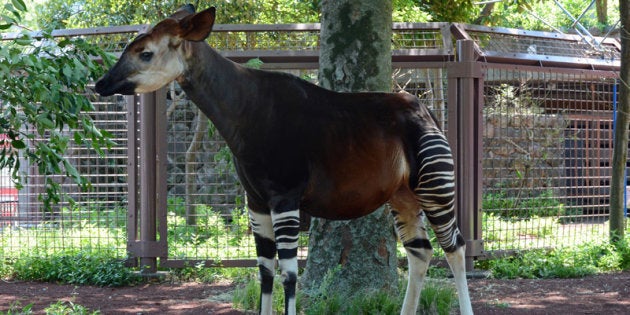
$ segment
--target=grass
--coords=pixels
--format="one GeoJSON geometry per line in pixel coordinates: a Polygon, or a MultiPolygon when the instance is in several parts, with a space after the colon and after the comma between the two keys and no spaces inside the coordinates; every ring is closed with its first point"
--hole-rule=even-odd
{"type": "Polygon", "coordinates": [[[477,262],[476,268],[491,270],[493,277],[505,279],[527,278],[531,279],[538,278],[577,278],[598,273],[613,272],[630,269],[630,234],[625,239],[617,244],[612,244],[602,241],[583,244],[575,246],[548,250],[542,249],[522,252],[514,256],[498,259],[477,262]]]}
{"type": "Polygon", "coordinates": [[[535,217],[556,217],[565,214],[565,208],[558,198],[556,198],[552,190],[541,191],[537,196],[517,197],[508,195],[503,191],[486,193],[483,195],[482,206],[485,213],[509,219],[525,219],[535,217]]]}
{"type": "MultiPolygon", "coordinates": [[[[97,315],[101,313],[98,311],[92,311],[85,307],[81,305],[68,301],[58,301],[50,305],[44,309],[44,314],[49,315],[97,315]]],[[[34,313],[32,309],[33,304],[29,304],[23,307],[19,303],[15,303],[10,306],[10,309],[3,315],[29,315],[34,313]]]]}
{"type": "Polygon", "coordinates": [[[141,279],[130,268],[126,268],[121,260],[114,258],[113,254],[105,250],[98,250],[85,249],[81,250],[67,250],[48,255],[26,255],[22,258],[3,264],[3,277],[8,277],[23,280],[66,283],[70,284],[106,286],[126,286],[137,282],[141,279]]]}
{"type": "MultiPolygon", "coordinates": [[[[374,291],[360,290],[351,294],[344,292],[333,292],[319,289],[320,294],[309,295],[298,289],[297,306],[298,313],[309,315],[342,314],[399,314],[403,301],[406,282],[400,281],[397,293],[382,291],[374,291]]],[[[421,294],[419,305],[420,314],[450,314],[457,305],[456,291],[452,285],[435,279],[428,278],[421,294]]],[[[233,300],[234,308],[252,311],[259,309],[259,303],[260,289],[258,281],[253,278],[235,290],[233,300]]],[[[283,287],[278,279],[274,282],[273,303],[273,310],[277,313],[283,313],[284,301],[283,287]]],[[[325,286],[325,279],[322,286],[325,286]]]]}

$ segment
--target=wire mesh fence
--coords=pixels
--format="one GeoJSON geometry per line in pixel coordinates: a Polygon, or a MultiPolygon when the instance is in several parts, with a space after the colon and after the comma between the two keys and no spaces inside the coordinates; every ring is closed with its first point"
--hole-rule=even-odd
{"type": "MultiPolygon", "coordinates": [[[[2,174],[2,192],[8,214],[3,211],[1,230],[2,257],[9,258],[25,255],[45,255],[66,250],[81,249],[111,250],[117,257],[126,258],[126,239],[125,235],[127,203],[126,166],[126,143],[127,123],[124,108],[113,97],[111,101],[94,101],[95,112],[89,113],[97,127],[111,132],[116,145],[105,151],[104,157],[80,144],[71,141],[66,152],[66,157],[91,184],[91,189],[83,192],[71,179],[58,175],[53,180],[59,184],[62,191],[74,199],[74,203],[63,201],[48,209],[44,208],[39,196],[44,193],[44,176],[39,174],[37,166],[25,166],[20,170],[25,176],[24,188],[18,192],[15,188],[6,169],[2,174]]],[[[68,137],[72,139],[72,132],[67,130],[68,137]]]]}
{"type": "Polygon", "coordinates": [[[616,81],[614,73],[554,72],[543,69],[488,66],[485,79],[484,133],[483,188],[483,237],[487,251],[555,247],[604,240],[608,234],[609,179],[611,174],[613,105],[616,81]]]}
{"type": "MultiPolygon", "coordinates": [[[[86,145],[74,142],[73,131],[67,128],[62,131],[69,139],[64,156],[91,185],[89,190],[83,191],[69,178],[62,176],[55,176],[50,178],[61,187],[61,191],[71,197],[74,201],[63,200],[49,209],[45,208],[39,197],[44,193],[44,184],[47,178],[38,172],[38,166],[22,163],[20,170],[25,179],[23,188],[19,192],[15,189],[8,170],[4,169],[0,177],[2,208],[2,217],[0,221],[0,258],[7,259],[32,255],[41,256],[80,250],[94,250],[109,251],[114,256],[122,259],[127,257],[126,225],[127,221],[127,136],[128,124],[124,99],[119,96],[104,98],[99,97],[89,88],[85,95],[90,99],[94,108],[93,112],[85,113],[91,117],[95,127],[109,131],[115,144],[109,149],[104,148],[104,157],[86,145]]],[[[52,34],[58,41],[67,38],[81,38],[114,54],[120,53],[126,44],[143,26],[126,26],[107,29],[71,30],[55,30],[52,34]]],[[[3,34],[2,39],[8,41],[20,35],[16,34],[3,34]]],[[[47,44],[52,39],[45,39],[43,44],[47,44]]],[[[35,139],[35,141],[47,141],[47,139],[35,139]]]]}
{"type": "MultiPolygon", "coordinates": [[[[483,140],[481,227],[485,250],[489,252],[548,248],[582,243],[607,238],[608,203],[614,98],[616,72],[483,63],[483,140]]],[[[130,211],[128,179],[130,169],[128,132],[138,126],[137,121],[129,121],[128,104],[123,97],[99,98],[89,91],[96,109],[92,115],[98,127],[111,131],[117,144],[103,158],[76,144],[71,145],[67,157],[92,184],[92,191],[80,192],[65,178],[57,179],[77,201],[76,205],[60,204],[51,212],[43,212],[37,197],[41,190],[41,180],[33,169],[24,169],[30,179],[23,191],[17,192],[10,183],[0,182],[0,258],[10,258],[25,254],[40,254],[72,248],[94,247],[112,250],[121,258],[127,257],[129,228],[137,228],[137,221],[128,227],[130,211]]],[[[166,251],[165,259],[185,261],[238,261],[255,259],[255,247],[248,223],[243,189],[239,184],[228,149],[212,125],[173,83],[166,91],[166,167],[166,251]]],[[[392,84],[395,92],[404,91],[416,95],[433,111],[445,130],[449,127],[447,87],[450,75],[447,65],[452,59],[452,42],[448,24],[433,23],[425,25],[398,25],[394,27],[393,49],[410,51],[394,63],[392,84]],[[426,61],[428,53],[449,54],[429,57],[440,62],[426,61]]],[[[285,60],[279,68],[313,82],[317,81],[316,64],[303,65],[302,59],[292,59],[296,50],[316,51],[318,47],[318,24],[293,26],[217,26],[208,41],[218,50],[250,52],[271,51],[285,60]]],[[[118,54],[142,26],[108,33],[102,30],[77,34],[118,54]]],[[[533,51],[518,41],[518,34],[503,36],[474,35],[481,48],[511,51],[534,58],[533,51]],[[501,43],[505,40],[510,41],[514,48],[501,43]]],[[[308,236],[305,231],[300,238],[300,258],[305,259],[307,252],[308,236]]],[[[277,64],[263,63],[264,68],[275,68],[277,64]]]]}

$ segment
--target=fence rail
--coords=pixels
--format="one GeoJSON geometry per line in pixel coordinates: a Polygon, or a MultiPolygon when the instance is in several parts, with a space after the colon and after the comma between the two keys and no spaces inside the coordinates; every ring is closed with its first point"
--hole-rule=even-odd
{"type": "MultiPolygon", "coordinates": [[[[438,117],[449,137],[458,164],[458,216],[468,243],[468,256],[480,258],[510,251],[564,246],[608,238],[607,227],[613,110],[619,64],[619,42],[609,39],[602,41],[601,50],[594,51],[570,35],[444,23],[397,23],[393,25],[392,59],[394,92],[403,90],[418,96],[438,117]]],[[[196,265],[255,266],[255,249],[244,209],[244,193],[238,182],[227,150],[217,131],[173,83],[159,92],[135,97],[98,97],[90,90],[96,111],[92,114],[98,127],[112,131],[118,145],[108,151],[105,159],[74,145],[68,157],[93,184],[93,191],[81,193],[59,178],[78,203],[74,208],[62,203],[53,213],[43,213],[37,195],[40,191],[39,179],[34,169],[23,169],[31,178],[22,192],[8,194],[0,188],[0,215],[0,257],[11,258],[30,252],[36,254],[82,247],[108,248],[135,265],[177,267],[196,265]]],[[[319,51],[319,24],[286,25],[216,25],[208,42],[236,63],[259,57],[264,68],[289,72],[316,83],[319,51]]],[[[118,55],[133,37],[147,29],[147,25],[53,31],[55,37],[81,37],[118,55]]],[[[306,258],[308,233],[300,235],[300,258],[306,258]]],[[[2,40],[13,40],[18,34],[2,34],[2,40]]],[[[1,186],[12,189],[10,183],[1,186]]]]}

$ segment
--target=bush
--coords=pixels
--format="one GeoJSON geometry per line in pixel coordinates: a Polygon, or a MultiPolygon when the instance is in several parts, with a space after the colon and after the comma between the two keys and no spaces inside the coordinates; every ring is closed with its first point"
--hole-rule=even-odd
{"type": "Polygon", "coordinates": [[[628,268],[629,263],[630,251],[625,245],[620,246],[607,243],[595,243],[582,245],[572,248],[567,248],[552,250],[533,250],[511,257],[488,261],[486,267],[492,271],[493,277],[505,279],[526,278],[576,278],[603,272],[619,271],[628,268]]]}
{"type": "Polygon", "coordinates": [[[107,251],[85,250],[68,250],[50,255],[24,255],[19,259],[16,260],[12,267],[12,277],[21,280],[28,280],[65,283],[83,285],[112,286],[123,286],[133,284],[140,280],[139,276],[135,275],[131,269],[124,266],[123,260],[115,259],[113,253],[107,251]]]}
{"type": "Polygon", "coordinates": [[[621,262],[620,266],[622,270],[630,270],[630,231],[627,231],[624,239],[621,240],[615,244],[615,248],[617,252],[618,252],[620,256],[621,262]]]}

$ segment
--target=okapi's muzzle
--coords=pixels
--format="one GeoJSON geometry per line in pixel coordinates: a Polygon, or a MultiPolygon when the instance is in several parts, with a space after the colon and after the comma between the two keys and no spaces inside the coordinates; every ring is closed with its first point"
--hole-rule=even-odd
{"type": "Polygon", "coordinates": [[[110,96],[115,94],[130,95],[135,94],[136,84],[128,80],[124,79],[120,80],[112,79],[111,73],[108,73],[96,82],[95,88],[96,92],[102,96],[110,96]]]}

